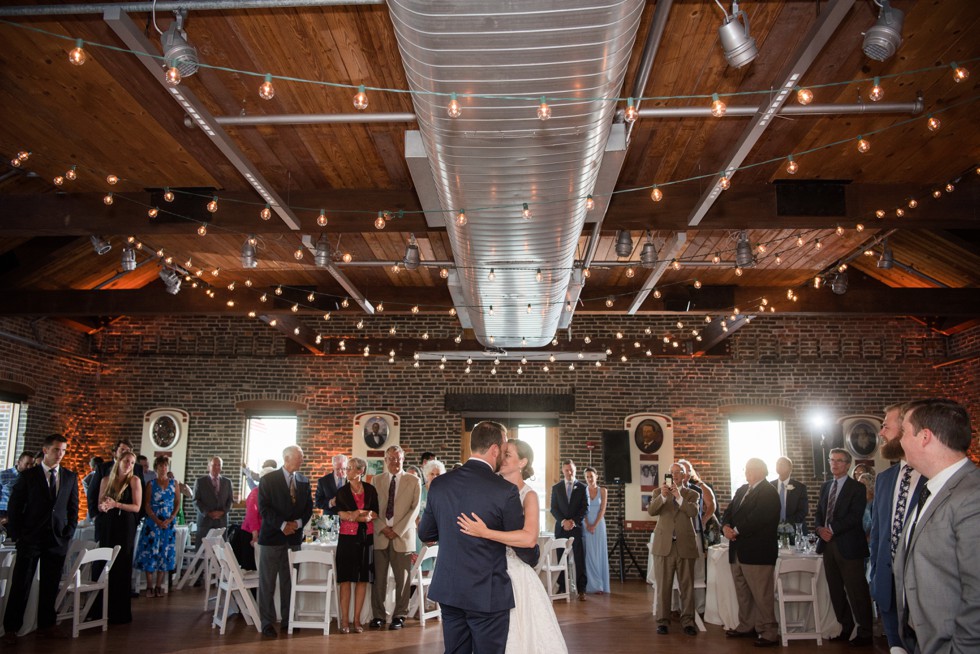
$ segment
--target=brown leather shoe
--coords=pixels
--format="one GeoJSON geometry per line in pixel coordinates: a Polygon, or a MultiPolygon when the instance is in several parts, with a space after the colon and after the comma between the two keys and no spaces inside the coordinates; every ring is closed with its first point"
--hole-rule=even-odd
{"type": "Polygon", "coordinates": [[[725,631],[725,636],[729,638],[755,638],[758,634],[754,629],[745,632],[741,632],[734,629],[725,631]]]}

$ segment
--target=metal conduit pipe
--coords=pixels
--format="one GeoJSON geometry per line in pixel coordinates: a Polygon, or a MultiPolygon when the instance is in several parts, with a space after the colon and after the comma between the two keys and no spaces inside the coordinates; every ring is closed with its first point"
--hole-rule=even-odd
{"type": "MultiPolygon", "coordinates": [[[[786,105],[776,114],[785,116],[794,115],[834,115],[907,113],[911,115],[918,115],[924,111],[924,100],[920,97],[913,102],[833,104],[786,105]]],[[[639,109],[640,118],[675,118],[712,117],[710,106],[696,107],[671,107],[639,109]]],[[[752,117],[761,111],[758,106],[733,106],[729,105],[723,117],[752,117]]]]}
{"type": "Polygon", "coordinates": [[[0,338],[4,338],[45,352],[90,364],[98,366],[102,365],[101,361],[79,355],[62,348],[57,347],[43,343],[15,334],[4,331],[0,331],[0,338]]]}
{"type": "MultiPolygon", "coordinates": [[[[276,125],[328,124],[337,123],[380,123],[417,122],[415,113],[373,113],[313,114],[256,115],[250,116],[222,116],[215,119],[218,124],[237,126],[276,125]]],[[[189,127],[195,126],[194,121],[186,116],[185,125],[189,127]]]]}
{"type": "Polygon", "coordinates": [[[164,12],[182,9],[193,11],[210,10],[232,10],[270,8],[319,7],[328,6],[371,5],[384,4],[384,0],[198,0],[194,1],[186,0],[172,1],[162,0],[155,3],[148,2],[99,3],[71,5],[40,5],[0,7],[0,17],[16,17],[66,15],[103,14],[106,10],[115,9],[124,13],[158,11],[164,12]]]}
{"type": "Polygon", "coordinates": [[[950,286],[934,278],[929,275],[901,262],[893,260],[892,263],[893,267],[897,268],[905,272],[937,286],[941,288],[950,288],[950,286]]]}

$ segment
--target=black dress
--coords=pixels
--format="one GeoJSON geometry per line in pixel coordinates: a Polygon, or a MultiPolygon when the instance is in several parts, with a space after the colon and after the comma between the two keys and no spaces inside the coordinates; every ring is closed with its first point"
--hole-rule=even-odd
{"type": "MultiPolygon", "coordinates": [[[[119,509],[111,509],[103,515],[101,532],[99,538],[99,547],[109,547],[120,546],[120,550],[109,572],[108,585],[108,620],[110,624],[123,624],[132,622],[130,594],[137,519],[137,514],[119,509]]],[[[131,488],[128,484],[118,502],[122,504],[129,504],[133,502],[131,488]]]]}
{"type": "MultiPolygon", "coordinates": [[[[337,582],[372,583],[374,579],[373,550],[373,535],[367,533],[368,523],[357,523],[358,530],[356,535],[339,534],[336,555],[337,582]]],[[[338,511],[353,511],[366,508],[377,514],[379,509],[377,491],[371,484],[363,483],[363,505],[358,507],[349,484],[345,484],[338,492],[336,498],[336,507],[338,511]]]]}

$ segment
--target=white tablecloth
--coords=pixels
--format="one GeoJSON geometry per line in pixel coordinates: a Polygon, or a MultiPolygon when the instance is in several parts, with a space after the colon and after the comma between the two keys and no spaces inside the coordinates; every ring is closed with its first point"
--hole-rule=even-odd
{"type": "MultiPolygon", "coordinates": [[[[730,565],[728,559],[729,553],[727,545],[717,545],[709,548],[707,570],[707,588],[704,621],[711,624],[722,625],[727,629],[735,629],[738,624],[738,604],[730,565]]],[[[838,635],[842,626],[837,622],[830,599],[824,572],[822,568],[817,580],[817,593],[820,606],[818,619],[821,633],[825,639],[838,635]]],[[[784,576],[784,588],[799,589],[804,585],[809,583],[809,575],[799,573],[784,576]]],[[[809,605],[787,604],[787,615],[796,619],[798,611],[810,611],[809,605]]],[[[822,556],[814,554],[803,554],[787,550],[780,550],[779,559],[822,556]]],[[[778,604],[775,612],[778,620],[778,604]]],[[[812,627],[812,620],[808,628],[812,627]]]]}
{"type": "MultiPolygon", "coordinates": [[[[18,633],[18,635],[22,636],[37,629],[37,617],[39,586],[39,578],[40,566],[38,566],[33,579],[27,605],[25,609],[22,627],[18,633]]],[[[0,556],[5,556],[8,552],[15,551],[14,545],[5,545],[0,548],[0,556]]],[[[0,616],[6,610],[7,595],[0,602],[0,616]]],[[[10,579],[7,579],[6,593],[9,597],[10,587],[10,579]]],[[[0,635],[5,634],[2,624],[2,620],[0,620],[0,635]]]]}

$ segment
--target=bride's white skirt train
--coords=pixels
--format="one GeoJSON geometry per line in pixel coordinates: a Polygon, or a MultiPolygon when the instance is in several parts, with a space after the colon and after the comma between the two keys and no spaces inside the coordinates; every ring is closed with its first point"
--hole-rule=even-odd
{"type": "Polygon", "coordinates": [[[506,650],[507,654],[567,654],[567,648],[552,606],[552,602],[545,591],[544,586],[533,569],[522,561],[508,548],[507,564],[515,599],[515,606],[510,613],[510,622],[506,650]]]}

